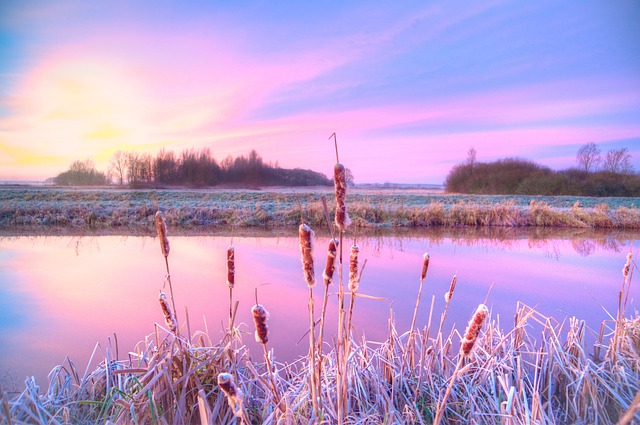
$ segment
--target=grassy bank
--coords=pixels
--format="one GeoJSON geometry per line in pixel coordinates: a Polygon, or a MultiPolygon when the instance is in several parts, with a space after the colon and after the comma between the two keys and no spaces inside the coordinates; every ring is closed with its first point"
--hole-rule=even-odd
{"type": "MultiPolygon", "coordinates": [[[[281,227],[298,225],[302,214],[309,224],[319,226],[323,221],[322,195],[331,205],[335,198],[329,188],[305,189],[217,190],[84,190],[0,188],[0,228],[42,229],[52,227],[65,227],[71,229],[101,229],[123,227],[143,232],[153,229],[153,214],[161,205],[170,226],[176,228],[188,229],[217,226],[250,227],[281,227]]],[[[460,195],[440,194],[417,190],[354,190],[350,195],[350,214],[356,226],[363,228],[391,227],[398,228],[418,228],[438,226],[456,227],[469,226],[605,228],[612,229],[640,229],[639,198],[601,198],[460,195]]]]}

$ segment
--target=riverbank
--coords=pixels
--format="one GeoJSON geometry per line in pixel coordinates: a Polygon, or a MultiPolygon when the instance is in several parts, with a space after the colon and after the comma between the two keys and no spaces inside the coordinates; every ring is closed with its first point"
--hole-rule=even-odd
{"type": "MultiPolygon", "coordinates": [[[[153,214],[159,209],[163,210],[168,222],[173,228],[190,229],[223,226],[238,228],[270,228],[294,226],[300,223],[301,210],[306,222],[317,226],[325,223],[322,197],[326,198],[330,211],[334,204],[333,187],[314,187],[309,188],[221,189],[190,190],[186,189],[137,190],[117,189],[0,188],[0,229],[46,229],[52,227],[87,230],[125,227],[130,230],[142,232],[153,230],[153,214]]],[[[357,227],[364,228],[419,228],[439,226],[450,227],[541,227],[576,228],[640,229],[640,198],[613,198],[459,195],[416,189],[356,189],[349,192],[350,215],[357,227]]]]}

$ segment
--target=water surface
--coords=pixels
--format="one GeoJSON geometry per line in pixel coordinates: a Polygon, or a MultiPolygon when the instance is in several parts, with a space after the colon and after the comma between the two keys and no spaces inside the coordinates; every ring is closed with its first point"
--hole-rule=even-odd
{"type": "MultiPolygon", "coordinates": [[[[444,235],[425,231],[418,235],[359,237],[361,263],[367,260],[359,291],[387,300],[356,299],[354,323],[358,332],[377,342],[388,336],[388,319],[392,308],[399,334],[409,329],[417,292],[423,252],[430,252],[431,262],[417,322],[420,327],[426,325],[432,296],[435,300],[433,319],[436,324],[444,306],[444,296],[454,275],[459,279],[444,328],[463,330],[473,309],[486,298],[494,319],[499,318],[503,328],[511,328],[518,301],[535,307],[543,314],[564,320],[571,315],[586,320],[588,328],[599,330],[600,323],[615,314],[622,277],[621,270],[630,247],[637,246],[638,236],[544,239],[527,235],[487,239],[449,232],[444,235]]],[[[157,297],[164,286],[166,270],[156,237],[112,236],[21,236],[0,238],[0,331],[4,342],[0,346],[0,379],[7,388],[20,388],[25,378],[33,375],[45,389],[47,372],[69,356],[83,373],[97,343],[96,360],[101,361],[107,355],[124,359],[137,343],[154,332],[154,323],[163,321],[157,297]]],[[[232,240],[236,248],[236,287],[233,297],[239,301],[238,322],[247,334],[244,339],[251,354],[259,360],[262,351],[254,341],[250,308],[255,302],[256,287],[260,301],[270,312],[270,343],[278,360],[289,361],[304,353],[308,326],[307,287],[302,278],[298,240],[294,235],[277,237],[237,236],[232,240]]],[[[231,236],[171,236],[170,268],[179,320],[184,323],[187,309],[192,331],[207,330],[213,339],[221,336],[228,317],[229,295],[226,280],[226,252],[231,236]]],[[[318,283],[313,293],[319,306],[324,287],[320,280],[326,256],[327,237],[317,237],[314,253],[318,283]]],[[[336,295],[330,299],[328,337],[335,336],[336,295]]],[[[635,311],[637,290],[633,286],[628,311],[635,311]]],[[[347,250],[353,239],[344,240],[347,250]]]]}

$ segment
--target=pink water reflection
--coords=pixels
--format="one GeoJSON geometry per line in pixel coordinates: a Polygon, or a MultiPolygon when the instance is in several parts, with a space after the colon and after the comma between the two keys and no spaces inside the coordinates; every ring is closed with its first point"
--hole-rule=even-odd
{"type": "MultiPolygon", "coordinates": [[[[165,281],[164,261],[156,238],[142,237],[101,236],[97,237],[21,237],[0,239],[0,329],[4,338],[0,353],[0,377],[8,387],[14,380],[19,388],[26,375],[34,375],[43,387],[47,373],[69,355],[83,373],[96,342],[102,346],[98,360],[104,358],[106,346],[116,356],[115,333],[121,358],[147,335],[154,331],[154,322],[163,323],[157,296],[165,281]]],[[[488,303],[505,327],[511,325],[517,301],[536,306],[541,313],[562,319],[573,315],[587,320],[587,325],[595,329],[608,316],[604,309],[615,313],[625,255],[633,241],[619,242],[610,246],[574,240],[531,241],[527,239],[514,239],[500,243],[478,240],[456,240],[449,238],[384,237],[359,239],[361,261],[368,259],[360,287],[360,292],[388,299],[384,301],[357,298],[354,322],[357,330],[371,340],[380,341],[387,336],[389,310],[393,309],[399,334],[408,330],[415,305],[422,255],[427,250],[432,257],[425,288],[417,325],[424,326],[427,322],[431,298],[435,296],[434,321],[438,319],[444,305],[443,295],[455,273],[459,278],[445,327],[464,328],[468,317],[478,303],[483,302],[493,283],[488,303]]],[[[289,361],[304,353],[307,341],[303,338],[308,327],[307,287],[302,278],[298,241],[296,237],[236,237],[236,280],[235,299],[239,301],[238,321],[247,334],[244,340],[253,356],[259,358],[262,351],[254,341],[250,308],[254,304],[256,287],[260,301],[270,312],[270,343],[278,360],[289,361]]],[[[185,322],[187,306],[192,331],[207,329],[213,338],[222,335],[228,317],[228,289],[226,285],[226,252],[230,237],[181,236],[171,238],[170,266],[179,319],[185,322]]],[[[317,278],[321,276],[326,253],[326,238],[318,238],[314,252],[317,278]]],[[[334,295],[329,302],[327,340],[336,334],[336,301],[334,295]]],[[[319,279],[315,290],[316,306],[320,305],[324,288],[319,279]]],[[[637,289],[632,288],[631,298],[637,299],[637,289]]]]}

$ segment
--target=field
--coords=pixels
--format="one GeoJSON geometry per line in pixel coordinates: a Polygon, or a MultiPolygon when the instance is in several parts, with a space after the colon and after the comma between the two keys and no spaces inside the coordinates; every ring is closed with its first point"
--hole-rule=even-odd
{"type": "MultiPolygon", "coordinates": [[[[422,286],[429,283],[429,257],[416,266],[416,299],[413,324],[418,313],[430,317],[424,328],[396,329],[393,310],[389,314],[388,335],[384,341],[367,341],[350,325],[359,296],[359,277],[366,264],[359,264],[356,251],[344,235],[347,219],[336,219],[336,237],[342,242],[327,257],[314,259],[327,264],[322,277],[313,277],[312,235],[305,226],[312,223],[327,226],[320,194],[301,192],[204,192],[66,191],[25,191],[21,197],[9,200],[24,209],[14,217],[34,216],[26,210],[48,198],[57,205],[69,226],[107,226],[116,211],[128,208],[137,225],[157,230],[166,269],[166,289],[159,299],[166,323],[150,328],[150,333],[134,348],[106,347],[93,355],[105,359],[96,370],[86,370],[69,360],[52,371],[48,390],[41,392],[33,381],[27,381],[23,393],[12,396],[0,392],[0,408],[7,423],[252,423],[333,423],[344,424],[397,423],[561,424],[630,423],[640,405],[640,317],[626,310],[637,266],[631,252],[620,260],[621,270],[611,274],[612,294],[618,301],[618,310],[602,324],[593,346],[586,346],[585,322],[575,318],[562,322],[544,316],[530,306],[519,304],[512,324],[499,323],[483,305],[469,305],[469,326],[443,333],[449,303],[456,303],[455,277],[445,297],[421,300],[422,286]],[[229,319],[224,336],[217,340],[209,330],[192,330],[188,315],[176,317],[171,277],[170,235],[173,223],[189,227],[198,216],[183,217],[190,210],[209,211],[213,226],[220,208],[236,220],[243,219],[241,205],[255,212],[263,206],[279,218],[278,225],[300,224],[300,211],[306,224],[300,225],[301,285],[309,285],[309,298],[289,300],[308,305],[309,320],[308,354],[287,365],[272,360],[279,347],[269,340],[268,306],[254,305],[255,337],[264,349],[264,359],[251,358],[242,340],[254,337],[241,332],[234,318],[239,304],[234,303],[235,249],[227,251],[228,301],[229,319]],[[64,215],[75,208],[111,211],[88,222],[73,224],[80,216],[64,215]],[[324,329],[324,308],[329,298],[339,316],[337,329],[324,329]],[[434,303],[445,303],[442,316],[432,317],[434,303]],[[154,209],[165,210],[166,219],[154,209]],[[128,207],[118,206],[127,198],[128,207]]],[[[424,202],[440,204],[445,211],[476,207],[466,198],[404,193],[350,194],[347,210],[357,224],[372,209],[389,210],[388,205],[395,199],[393,218],[424,202]]],[[[507,199],[508,208],[530,214],[537,208],[548,214],[568,214],[575,220],[584,215],[604,215],[604,206],[581,207],[559,199],[554,206],[507,199]]],[[[330,211],[340,212],[341,195],[329,198],[330,211]]],[[[616,207],[613,217],[622,209],[635,218],[638,214],[632,205],[616,207]]],[[[373,220],[371,225],[392,226],[400,224],[382,218],[373,220]]],[[[249,226],[245,221],[224,224],[249,226]]],[[[526,225],[512,222],[506,226],[526,225]]]]}
{"type": "MultiPolygon", "coordinates": [[[[136,232],[153,232],[152,214],[160,208],[164,211],[169,225],[176,229],[202,229],[223,226],[238,228],[247,227],[267,227],[271,228],[298,225],[302,214],[308,223],[318,226],[324,222],[322,196],[331,206],[335,201],[332,189],[327,187],[293,189],[233,190],[126,190],[104,189],[8,188],[0,188],[0,229],[19,229],[30,230],[59,228],[70,229],[103,229],[126,228],[136,232]]],[[[514,196],[453,195],[421,190],[395,190],[355,189],[350,194],[350,214],[356,226],[363,228],[401,228],[481,226],[504,227],[545,227],[635,229],[640,228],[639,198],[534,197],[514,196]]]]}

